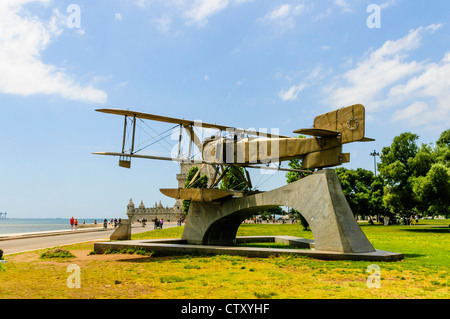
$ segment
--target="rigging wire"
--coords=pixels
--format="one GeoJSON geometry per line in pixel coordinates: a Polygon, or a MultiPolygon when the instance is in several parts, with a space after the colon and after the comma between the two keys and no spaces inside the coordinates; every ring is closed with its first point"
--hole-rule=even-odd
{"type": "MultiPolygon", "coordinates": [[[[136,153],[157,143],[158,143],[169,152],[171,152],[171,150],[166,147],[161,141],[164,141],[172,147],[172,145],[166,140],[167,138],[168,137],[172,135],[171,131],[175,128],[179,126],[177,125],[168,129],[161,133],[156,132],[154,129],[147,124],[141,119],[139,120],[143,123],[153,131],[158,136],[153,136],[148,132],[141,126],[139,126],[140,130],[141,130],[149,136],[151,137],[138,145],[139,146],[149,141],[154,140],[154,142],[140,148],[139,150],[135,151],[135,153],[136,153]],[[169,132],[171,133],[163,136],[163,134],[165,134],[169,132]],[[156,137],[160,137],[160,139],[156,139],[156,137]]],[[[131,149],[126,150],[130,152],[131,149]]]]}

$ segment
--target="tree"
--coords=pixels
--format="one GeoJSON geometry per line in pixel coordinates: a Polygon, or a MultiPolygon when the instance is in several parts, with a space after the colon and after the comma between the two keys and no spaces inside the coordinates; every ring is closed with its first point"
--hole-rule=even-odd
{"type": "Polygon", "coordinates": [[[422,202],[427,212],[434,216],[439,215],[444,215],[448,217],[450,214],[450,169],[440,163],[435,163],[427,173],[426,176],[419,176],[413,180],[413,191],[418,200],[422,202]]]}
{"type": "Polygon", "coordinates": [[[374,176],[374,179],[371,185],[371,196],[369,202],[369,215],[380,215],[384,216],[393,217],[391,212],[387,209],[383,200],[384,196],[384,184],[382,179],[378,176],[374,176]]]}
{"type": "Polygon", "coordinates": [[[384,184],[381,178],[375,176],[371,171],[360,168],[353,170],[340,167],[335,170],[338,177],[344,194],[354,215],[365,216],[383,215],[384,216],[388,215],[388,212],[383,203],[383,194],[384,196],[383,188],[384,184]]]}
{"type": "Polygon", "coordinates": [[[407,218],[418,204],[417,199],[412,196],[412,188],[410,176],[412,175],[414,166],[409,159],[415,157],[419,150],[416,142],[419,137],[416,134],[405,132],[394,138],[393,143],[389,146],[382,149],[381,161],[378,167],[380,175],[383,180],[385,185],[384,192],[385,192],[384,201],[385,206],[394,214],[407,218]]]}
{"type": "Polygon", "coordinates": [[[440,137],[436,143],[437,146],[440,147],[450,147],[450,129],[447,129],[447,130],[441,133],[440,137]]]}
{"type": "Polygon", "coordinates": [[[450,128],[442,133],[440,137],[436,143],[436,157],[437,155],[436,161],[448,167],[450,167],[450,128]]]}
{"type": "Polygon", "coordinates": [[[430,145],[423,144],[414,157],[410,157],[407,162],[411,170],[411,176],[425,176],[430,169],[433,164],[436,163],[437,158],[437,154],[430,145]]]}
{"type": "Polygon", "coordinates": [[[235,166],[230,166],[227,171],[224,178],[226,181],[226,183],[223,179],[220,184],[220,189],[237,190],[241,190],[243,191],[248,190],[248,186],[243,177],[245,173],[243,167],[235,166]]]}
{"type": "Polygon", "coordinates": [[[448,215],[450,204],[450,129],[442,133],[435,146],[423,144],[420,148],[416,145],[417,135],[410,133],[404,133],[396,137],[390,147],[383,148],[383,152],[379,166],[380,175],[385,183],[385,194],[383,200],[390,211],[401,216],[407,221],[410,215],[424,213],[434,215],[439,214],[448,215]]]}
{"type": "MultiPolygon", "coordinates": [[[[192,180],[197,173],[199,169],[197,166],[193,166],[189,171],[186,180],[184,187],[187,188],[199,188],[207,188],[208,183],[208,179],[207,175],[204,175],[200,177],[198,175],[196,179],[191,185],[189,185],[192,180]]],[[[190,204],[190,200],[183,200],[182,205],[184,214],[188,215],[187,214],[189,209],[190,204]]]]}

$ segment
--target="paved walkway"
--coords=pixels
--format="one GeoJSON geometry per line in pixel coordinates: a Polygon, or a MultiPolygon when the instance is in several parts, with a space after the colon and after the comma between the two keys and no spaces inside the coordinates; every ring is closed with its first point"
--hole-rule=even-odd
{"type": "MultiPolygon", "coordinates": [[[[94,228],[82,228],[75,230],[49,231],[30,233],[14,234],[0,235],[0,249],[2,249],[5,255],[42,249],[91,241],[108,240],[111,235],[115,230],[115,228],[104,229],[103,227],[98,227],[94,228]]],[[[145,228],[136,223],[132,227],[132,234],[148,231],[153,231],[154,227],[153,223],[148,223],[145,228]]],[[[163,228],[177,227],[177,222],[166,222],[163,228]]]]}

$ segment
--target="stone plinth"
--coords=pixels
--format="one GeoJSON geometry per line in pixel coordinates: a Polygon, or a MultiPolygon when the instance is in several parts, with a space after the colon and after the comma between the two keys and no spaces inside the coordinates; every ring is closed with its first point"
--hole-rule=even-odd
{"type": "Polygon", "coordinates": [[[238,228],[243,221],[259,211],[280,206],[288,206],[300,212],[308,222],[313,233],[316,250],[345,253],[360,253],[375,252],[375,250],[357,223],[343,193],[337,176],[333,170],[321,170],[296,182],[274,190],[244,197],[215,202],[191,202],[182,238],[189,244],[216,245],[233,245],[236,241],[236,235],[238,228]]]}
{"type": "Polygon", "coordinates": [[[122,218],[121,223],[118,227],[110,237],[110,240],[130,240],[131,238],[131,223],[128,219],[123,219],[122,218]]]}

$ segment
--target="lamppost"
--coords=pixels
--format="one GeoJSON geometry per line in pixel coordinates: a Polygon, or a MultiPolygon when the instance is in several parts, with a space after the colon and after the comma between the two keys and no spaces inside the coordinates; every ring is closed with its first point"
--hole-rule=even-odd
{"type": "Polygon", "coordinates": [[[369,154],[374,157],[374,169],[375,177],[377,173],[376,172],[376,156],[380,156],[380,154],[374,150],[372,153],[369,154]]]}

